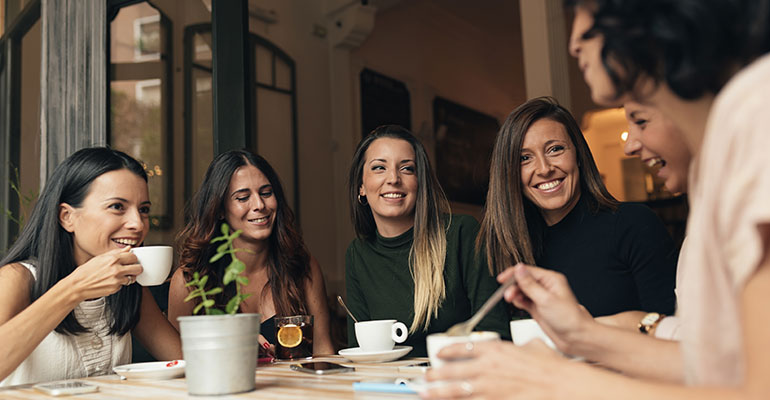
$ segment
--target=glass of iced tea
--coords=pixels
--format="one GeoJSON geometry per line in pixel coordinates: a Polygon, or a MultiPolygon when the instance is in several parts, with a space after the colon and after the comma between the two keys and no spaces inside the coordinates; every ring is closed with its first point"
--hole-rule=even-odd
{"type": "Polygon", "coordinates": [[[295,315],[297,316],[275,317],[276,339],[276,358],[279,360],[291,360],[312,358],[313,352],[313,315],[295,315]]]}

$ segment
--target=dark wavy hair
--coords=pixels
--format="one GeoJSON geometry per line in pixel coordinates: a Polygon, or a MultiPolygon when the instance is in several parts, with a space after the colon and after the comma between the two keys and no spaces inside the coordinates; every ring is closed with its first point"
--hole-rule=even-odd
{"type": "MultiPolygon", "coordinates": [[[[57,166],[40,195],[28,221],[14,244],[0,263],[0,266],[28,260],[35,264],[37,276],[32,287],[30,301],[34,302],[57,283],[75,270],[73,234],[68,232],[60,225],[59,214],[59,205],[64,202],[75,208],[80,208],[89,193],[91,184],[98,177],[108,172],[125,169],[140,177],[147,183],[147,176],[141,164],[125,153],[104,147],[94,147],[79,150],[70,156],[57,166]]],[[[130,331],[138,323],[141,300],[141,287],[137,285],[123,286],[118,292],[107,297],[106,301],[112,321],[109,333],[122,335],[130,331]]],[[[78,322],[72,310],[54,330],[60,333],[70,335],[88,331],[78,322]]]]}
{"type": "MultiPolygon", "coordinates": [[[[264,158],[243,149],[228,151],[217,156],[209,165],[200,188],[186,210],[186,226],[177,238],[177,244],[180,251],[180,266],[183,270],[186,282],[191,280],[194,272],[209,276],[206,289],[219,285],[224,275],[224,269],[229,263],[229,257],[225,257],[212,264],[208,260],[215,254],[217,245],[210,244],[210,240],[219,234],[223,221],[219,217],[225,214],[225,200],[231,178],[238,168],[250,165],[260,170],[270,182],[277,204],[273,229],[268,241],[268,286],[271,291],[277,315],[307,314],[304,286],[306,281],[312,279],[309,265],[310,257],[295,221],[295,217],[286,200],[283,188],[276,172],[264,158]]],[[[223,292],[214,297],[217,307],[224,308],[228,300],[235,295],[235,285],[228,285],[223,292]]]]}
{"type": "Polygon", "coordinates": [[[677,96],[686,99],[696,99],[708,93],[716,94],[738,68],[767,51],[770,43],[768,36],[769,10],[768,0],[566,0],[565,4],[582,7],[592,13],[594,20],[593,26],[582,37],[587,39],[600,34],[605,42],[601,52],[603,65],[615,87],[618,98],[625,93],[633,93],[640,77],[650,77],[658,84],[664,81],[677,96]]]}
{"type": "Polygon", "coordinates": [[[507,267],[518,262],[533,264],[542,251],[543,236],[546,223],[538,209],[523,193],[521,174],[521,155],[524,139],[531,126],[539,120],[548,119],[559,123],[563,126],[576,150],[581,192],[581,197],[588,203],[589,209],[594,214],[602,210],[615,211],[619,203],[606,189],[587,143],[574,117],[552,97],[540,97],[525,102],[509,114],[497,135],[490,163],[490,180],[483,220],[476,242],[477,250],[484,248],[491,273],[495,276],[507,267]]]}

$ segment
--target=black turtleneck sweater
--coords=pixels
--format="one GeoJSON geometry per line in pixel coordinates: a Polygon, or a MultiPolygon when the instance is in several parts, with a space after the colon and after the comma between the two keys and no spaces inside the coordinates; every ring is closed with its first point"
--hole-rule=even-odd
{"type": "Polygon", "coordinates": [[[555,270],[564,274],[578,300],[594,316],[602,316],[630,310],[655,311],[670,315],[674,312],[676,302],[674,288],[678,253],[670,236],[657,216],[646,206],[633,203],[622,203],[615,212],[601,211],[594,215],[590,212],[587,202],[582,198],[572,211],[555,225],[545,228],[542,254],[536,260],[539,266],[555,270]]]}
{"type": "MultiPolygon", "coordinates": [[[[349,245],[346,255],[346,285],[347,305],[359,321],[382,319],[395,319],[410,327],[414,316],[414,283],[409,270],[409,254],[413,239],[413,229],[396,237],[386,238],[378,235],[373,241],[356,239],[349,245]]],[[[456,323],[469,319],[499,285],[491,276],[486,265],[474,250],[474,241],[479,229],[477,221],[472,217],[465,215],[453,215],[447,234],[447,252],[444,274],[446,297],[440,308],[436,318],[431,319],[427,332],[421,330],[408,336],[404,344],[414,348],[407,356],[416,357],[427,357],[426,336],[432,333],[443,332],[456,323]]],[[[505,308],[500,302],[478,326],[475,330],[491,330],[500,333],[502,338],[510,338],[508,318],[505,308]]],[[[348,342],[351,347],[357,347],[353,321],[348,317],[348,342]]]]}

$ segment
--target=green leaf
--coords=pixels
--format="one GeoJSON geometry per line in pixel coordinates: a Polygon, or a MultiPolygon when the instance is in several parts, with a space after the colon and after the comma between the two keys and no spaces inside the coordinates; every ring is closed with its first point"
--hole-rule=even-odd
{"type": "Polygon", "coordinates": [[[196,286],[198,282],[196,280],[192,280],[188,282],[185,285],[185,287],[196,286]]]}
{"type": "Polygon", "coordinates": [[[186,302],[191,300],[199,296],[198,293],[194,292],[192,292],[182,301],[186,302]]]}
{"type": "Polygon", "coordinates": [[[233,258],[229,267],[236,271],[240,274],[244,271],[246,267],[244,263],[238,259],[234,257],[233,258]]]}
{"type": "Polygon", "coordinates": [[[235,314],[237,311],[241,302],[242,301],[238,295],[236,295],[228,302],[225,309],[226,313],[231,314],[235,314]]]}
{"type": "Polygon", "coordinates": [[[218,309],[214,308],[210,308],[209,310],[208,308],[209,315],[223,315],[224,313],[224,312],[218,309]]]}
{"type": "Polygon", "coordinates": [[[220,293],[224,290],[220,287],[217,287],[210,290],[205,293],[208,296],[212,296],[220,293]]]}
{"type": "Polygon", "coordinates": [[[230,244],[228,243],[224,243],[220,245],[219,245],[216,251],[217,253],[221,253],[226,252],[230,244]]]}
{"type": "Polygon", "coordinates": [[[242,232],[242,230],[238,230],[228,237],[232,240],[240,236],[242,232]]]}
{"type": "Polygon", "coordinates": [[[221,236],[219,236],[210,240],[210,243],[213,243],[221,241],[227,240],[227,237],[221,236]]]}
{"type": "Polygon", "coordinates": [[[244,276],[240,276],[240,275],[236,277],[236,282],[242,286],[246,286],[250,283],[249,279],[244,276]]]}
{"type": "Polygon", "coordinates": [[[203,306],[203,303],[199,303],[193,310],[193,314],[198,314],[198,313],[203,306]]]}
{"type": "Polygon", "coordinates": [[[209,308],[214,306],[215,305],[215,301],[212,299],[208,299],[202,302],[202,303],[204,307],[209,308]]]}
{"type": "Polygon", "coordinates": [[[199,285],[201,288],[205,287],[206,284],[208,280],[209,276],[207,275],[206,275],[201,278],[199,282],[199,285]]]}
{"type": "Polygon", "coordinates": [[[213,263],[217,261],[223,257],[226,253],[218,253],[211,257],[212,258],[208,261],[211,263],[213,263]]]}
{"type": "Polygon", "coordinates": [[[227,223],[223,223],[221,226],[221,233],[224,235],[228,235],[229,231],[229,227],[227,223]]]}
{"type": "Polygon", "coordinates": [[[232,281],[236,279],[238,275],[238,272],[229,268],[225,270],[225,274],[223,278],[223,283],[225,286],[229,285],[232,281]]]}

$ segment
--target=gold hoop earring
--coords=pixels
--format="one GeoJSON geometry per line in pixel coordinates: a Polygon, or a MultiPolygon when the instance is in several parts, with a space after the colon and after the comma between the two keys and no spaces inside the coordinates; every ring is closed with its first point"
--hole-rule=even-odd
{"type": "Polygon", "coordinates": [[[359,204],[363,205],[364,206],[368,205],[368,199],[367,201],[366,196],[363,196],[363,200],[364,199],[362,202],[362,196],[359,194],[357,197],[359,204]]]}

